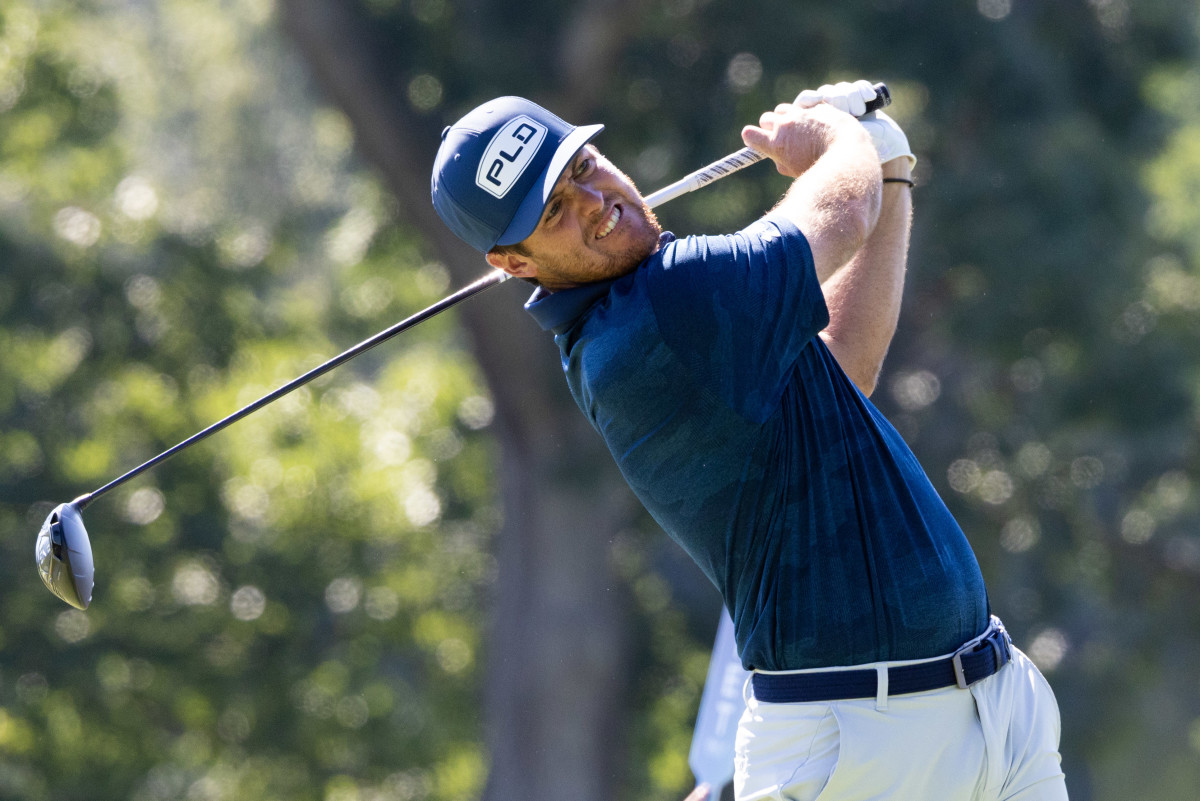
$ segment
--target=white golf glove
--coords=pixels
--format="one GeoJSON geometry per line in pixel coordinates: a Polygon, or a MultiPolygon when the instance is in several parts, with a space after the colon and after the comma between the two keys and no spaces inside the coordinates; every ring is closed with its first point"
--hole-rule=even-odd
{"type": "Polygon", "coordinates": [[[911,166],[915,166],[917,160],[902,129],[892,118],[880,111],[865,114],[867,102],[876,98],[876,92],[870,81],[860,80],[855,82],[842,82],[832,85],[823,85],[818,90],[803,90],[795,100],[795,104],[807,108],[825,102],[858,118],[868,131],[879,155],[881,164],[902,156],[908,157],[911,166]]]}
{"type": "Polygon", "coordinates": [[[860,117],[866,112],[866,103],[876,98],[876,92],[870,81],[860,80],[852,83],[844,81],[834,85],[824,85],[816,90],[804,90],[796,97],[795,104],[807,108],[825,102],[856,117],[860,117]]]}

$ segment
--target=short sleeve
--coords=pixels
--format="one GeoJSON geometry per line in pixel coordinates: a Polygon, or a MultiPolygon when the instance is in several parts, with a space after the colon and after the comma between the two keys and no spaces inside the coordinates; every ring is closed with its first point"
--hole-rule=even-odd
{"type": "Polygon", "coordinates": [[[700,383],[711,390],[742,415],[757,422],[765,420],[777,406],[784,387],[802,350],[828,323],[828,313],[815,270],[809,245],[801,232],[788,220],[769,216],[731,235],[691,237],[668,244],[646,274],[648,292],[662,338],[700,383]]]}

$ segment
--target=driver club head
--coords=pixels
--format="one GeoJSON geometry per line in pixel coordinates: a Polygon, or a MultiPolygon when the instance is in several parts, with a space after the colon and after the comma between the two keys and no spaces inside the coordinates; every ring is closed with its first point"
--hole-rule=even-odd
{"type": "Polygon", "coordinates": [[[91,602],[94,579],[94,567],[91,546],[80,512],[75,502],[61,504],[50,513],[38,534],[35,549],[35,557],[40,576],[48,589],[68,604],[79,609],[86,609],[91,602]]]}

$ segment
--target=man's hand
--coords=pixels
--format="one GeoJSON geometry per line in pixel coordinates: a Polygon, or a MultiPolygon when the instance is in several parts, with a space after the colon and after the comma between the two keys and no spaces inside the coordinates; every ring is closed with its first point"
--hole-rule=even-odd
{"type": "Polygon", "coordinates": [[[846,82],[824,85],[816,90],[804,90],[796,97],[795,104],[806,109],[821,103],[827,103],[856,117],[862,117],[866,111],[866,103],[876,98],[876,91],[870,81],[860,80],[852,83],[846,82]]]}
{"type": "Polygon", "coordinates": [[[779,173],[794,178],[803,174],[826,152],[836,139],[856,136],[852,129],[860,128],[852,117],[833,108],[831,104],[819,104],[807,109],[793,104],[780,104],[776,108],[761,115],[758,126],[746,126],[741,135],[745,144],[773,160],[779,173]]]}
{"type": "Polygon", "coordinates": [[[683,801],[706,801],[709,797],[711,788],[706,784],[699,784],[683,801]]]}
{"type": "Polygon", "coordinates": [[[907,157],[909,169],[915,167],[917,160],[911,149],[906,136],[898,124],[889,116],[880,111],[871,113],[860,119],[861,124],[866,128],[879,155],[880,163],[883,164],[901,157],[907,157]]]}
{"type": "Polygon", "coordinates": [[[828,104],[859,118],[862,125],[868,130],[878,153],[881,164],[903,156],[908,157],[910,168],[915,166],[917,160],[902,129],[891,117],[879,111],[864,115],[866,103],[875,98],[877,92],[868,80],[823,85],[818,90],[804,90],[796,98],[795,105],[807,109],[822,103],[828,104]]]}

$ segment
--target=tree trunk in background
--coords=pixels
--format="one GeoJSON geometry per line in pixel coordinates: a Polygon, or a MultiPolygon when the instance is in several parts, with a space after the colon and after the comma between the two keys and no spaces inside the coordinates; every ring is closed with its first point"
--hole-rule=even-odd
{"type": "MultiPolygon", "coordinates": [[[[556,348],[521,307],[528,285],[513,281],[460,307],[460,314],[496,405],[495,433],[501,450],[500,479],[505,522],[495,538],[499,570],[486,658],[484,724],[490,763],[486,801],[606,800],[613,796],[619,780],[625,690],[628,684],[627,621],[607,558],[609,542],[631,516],[630,497],[601,442],[575,408],[563,383],[556,348]]],[[[284,0],[280,5],[283,26],[297,46],[322,92],[352,120],[360,154],[373,164],[398,201],[404,216],[448,269],[457,287],[488,271],[482,256],[457,240],[434,213],[429,196],[429,174],[437,144],[436,133],[425,136],[426,122],[414,118],[375,64],[354,5],[334,0],[284,0]]],[[[597,13],[580,13],[576,29],[598,39],[597,13]]],[[[576,92],[564,91],[574,109],[593,91],[585,85],[576,92]]],[[[612,49],[593,46],[590,58],[604,60],[612,49]]],[[[589,75],[586,64],[574,63],[569,74],[589,75]]]]}

